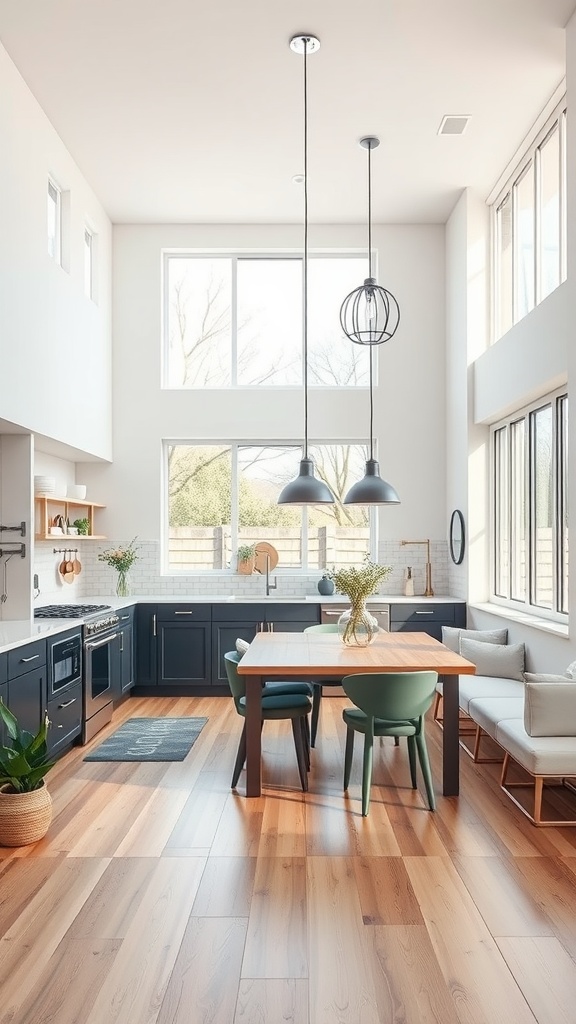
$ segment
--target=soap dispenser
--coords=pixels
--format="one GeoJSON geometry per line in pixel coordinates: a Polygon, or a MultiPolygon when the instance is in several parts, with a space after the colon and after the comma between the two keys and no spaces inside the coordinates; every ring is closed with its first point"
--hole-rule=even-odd
{"type": "Polygon", "coordinates": [[[408,566],[407,565],[405,575],[404,592],[405,596],[410,597],[414,596],[414,581],[413,576],[412,567],[408,566]]]}

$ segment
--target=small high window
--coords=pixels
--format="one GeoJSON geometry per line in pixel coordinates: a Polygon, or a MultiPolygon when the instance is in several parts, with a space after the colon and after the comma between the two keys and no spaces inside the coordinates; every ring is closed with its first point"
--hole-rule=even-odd
{"type": "Polygon", "coordinates": [[[47,231],[48,253],[51,258],[60,265],[62,261],[62,215],[61,192],[60,188],[50,179],[48,181],[47,204],[47,231]]]}

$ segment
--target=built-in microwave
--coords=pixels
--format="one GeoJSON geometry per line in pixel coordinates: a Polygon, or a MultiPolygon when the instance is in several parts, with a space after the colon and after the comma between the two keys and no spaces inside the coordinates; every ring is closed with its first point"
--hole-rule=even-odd
{"type": "Polygon", "coordinates": [[[74,684],[81,681],[82,675],[82,643],[81,632],[79,631],[67,635],[65,638],[56,638],[48,645],[50,650],[48,680],[49,692],[49,699],[65,690],[74,684]]]}

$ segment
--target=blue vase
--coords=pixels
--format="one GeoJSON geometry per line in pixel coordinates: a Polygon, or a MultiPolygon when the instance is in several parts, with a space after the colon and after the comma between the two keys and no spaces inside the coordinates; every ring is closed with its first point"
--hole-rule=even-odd
{"type": "Polygon", "coordinates": [[[333,580],[326,578],[321,578],[318,583],[317,587],[320,594],[324,596],[329,596],[334,594],[335,589],[335,585],[333,580]]]}

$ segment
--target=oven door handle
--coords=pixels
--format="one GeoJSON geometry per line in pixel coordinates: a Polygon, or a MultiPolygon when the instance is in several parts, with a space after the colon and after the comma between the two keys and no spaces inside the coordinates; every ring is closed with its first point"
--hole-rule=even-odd
{"type": "Polygon", "coordinates": [[[113,634],[95,642],[89,641],[85,643],[86,650],[91,651],[110,643],[116,639],[120,635],[117,633],[113,634]]]}

